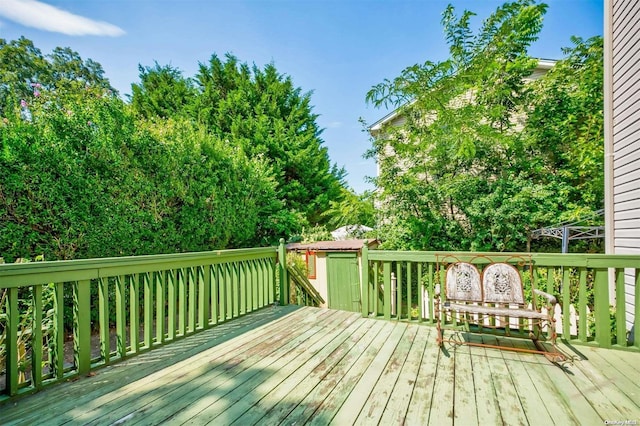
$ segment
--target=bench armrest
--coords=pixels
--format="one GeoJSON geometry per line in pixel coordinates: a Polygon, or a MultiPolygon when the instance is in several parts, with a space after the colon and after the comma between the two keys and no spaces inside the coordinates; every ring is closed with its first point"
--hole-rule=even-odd
{"type": "Polygon", "coordinates": [[[552,305],[554,305],[558,302],[557,301],[556,297],[550,294],[538,289],[534,289],[534,293],[547,299],[548,303],[552,305]]]}

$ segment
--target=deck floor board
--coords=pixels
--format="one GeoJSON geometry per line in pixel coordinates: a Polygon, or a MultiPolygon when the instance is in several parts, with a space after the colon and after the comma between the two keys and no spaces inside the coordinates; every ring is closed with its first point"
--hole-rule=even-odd
{"type": "MultiPolygon", "coordinates": [[[[182,424],[248,425],[253,424],[403,424],[407,425],[478,424],[602,424],[606,422],[640,422],[640,354],[585,346],[560,345],[563,351],[576,354],[575,362],[563,369],[540,355],[489,348],[446,344],[442,349],[437,347],[435,328],[428,325],[363,318],[357,313],[285,306],[266,308],[130,359],[125,359],[71,382],[50,386],[38,393],[0,405],[0,425],[122,424],[150,425],[163,423],[182,424]]],[[[522,341],[461,333],[458,337],[510,347],[524,345],[522,341]]]]}

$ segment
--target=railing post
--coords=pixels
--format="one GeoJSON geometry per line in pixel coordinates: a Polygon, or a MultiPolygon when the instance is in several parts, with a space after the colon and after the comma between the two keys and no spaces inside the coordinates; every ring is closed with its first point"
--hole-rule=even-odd
{"type": "Polygon", "coordinates": [[[608,270],[599,268],[601,269],[594,269],[594,309],[596,341],[600,347],[609,348],[611,347],[611,328],[608,298],[608,270]]]}
{"type": "Polygon", "coordinates": [[[279,282],[280,288],[280,299],[279,301],[280,305],[287,305],[289,302],[289,281],[288,272],[286,266],[286,250],[285,241],[282,237],[279,242],[278,253],[279,276],[280,278],[279,282]]]}
{"type": "Polygon", "coordinates": [[[365,242],[362,249],[361,256],[361,307],[363,317],[368,317],[369,313],[369,275],[368,244],[365,242]]]}

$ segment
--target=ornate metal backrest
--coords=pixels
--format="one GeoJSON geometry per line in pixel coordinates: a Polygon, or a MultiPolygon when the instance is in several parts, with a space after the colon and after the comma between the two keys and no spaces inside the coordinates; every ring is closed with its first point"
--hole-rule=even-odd
{"type": "Polygon", "coordinates": [[[480,274],[477,268],[472,264],[464,262],[459,262],[449,265],[446,271],[446,297],[450,300],[459,300],[483,302],[483,295],[480,274]]]}
{"type": "Polygon", "coordinates": [[[524,304],[524,297],[522,279],[517,269],[511,265],[506,263],[494,263],[484,268],[482,278],[484,292],[483,295],[485,303],[505,303],[524,304]]]}

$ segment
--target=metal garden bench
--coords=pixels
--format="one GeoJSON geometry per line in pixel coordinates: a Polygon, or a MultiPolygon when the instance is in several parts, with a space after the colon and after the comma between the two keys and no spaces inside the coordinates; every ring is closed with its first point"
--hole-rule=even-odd
{"type": "Polygon", "coordinates": [[[553,362],[564,362],[568,359],[556,346],[555,320],[553,314],[556,297],[535,288],[533,278],[531,282],[533,294],[543,297],[548,302],[546,312],[536,309],[536,297],[532,297],[531,307],[525,301],[522,278],[518,270],[509,263],[490,263],[480,271],[475,265],[465,262],[455,262],[448,265],[445,275],[445,293],[441,296],[439,286],[436,287],[435,310],[438,334],[438,345],[442,346],[444,342],[488,347],[543,354],[553,362]],[[536,349],[525,348],[513,346],[500,346],[480,341],[461,338],[459,332],[445,340],[443,333],[443,320],[449,320],[455,325],[461,325],[464,331],[482,334],[491,330],[494,335],[498,331],[506,337],[524,337],[532,340],[536,349]],[[547,350],[542,341],[546,340],[542,329],[547,326],[551,350],[547,350]]]}

